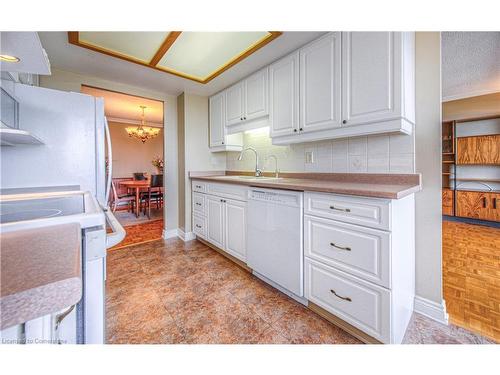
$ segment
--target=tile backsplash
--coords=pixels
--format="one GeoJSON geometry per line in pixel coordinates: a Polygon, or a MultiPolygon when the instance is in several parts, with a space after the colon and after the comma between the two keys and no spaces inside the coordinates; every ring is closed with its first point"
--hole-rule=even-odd
{"type": "MultiPolygon", "coordinates": [[[[297,144],[286,146],[273,146],[267,129],[258,129],[244,134],[244,147],[253,146],[257,151],[260,158],[259,167],[265,171],[274,171],[275,167],[273,158],[268,160],[268,156],[272,154],[277,155],[279,170],[285,172],[366,173],[415,173],[415,165],[414,131],[411,135],[395,134],[379,135],[297,144]]],[[[255,159],[251,153],[245,154],[242,161],[237,160],[239,153],[235,152],[228,152],[226,158],[227,170],[253,170],[255,166],[255,159]]]]}

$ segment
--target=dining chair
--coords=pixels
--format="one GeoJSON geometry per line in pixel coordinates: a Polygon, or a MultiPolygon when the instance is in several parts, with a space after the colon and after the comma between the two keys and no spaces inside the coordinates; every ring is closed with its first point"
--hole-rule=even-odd
{"type": "Polygon", "coordinates": [[[141,197],[145,204],[143,205],[144,214],[146,214],[146,208],[147,210],[147,215],[150,220],[151,216],[151,202],[155,201],[157,209],[163,207],[163,174],[158,175],[151,175],[150,185],[146,192],[141,193],[142,197],[141,197]]]}
{"type": "Polygon", "coordinates": [[[134,180],[141,181],[146,179],[145,173],[143,172],[135,172],[137,173],[133,173],[134,179],[134,180]]]}
{"type": "Polygon", "coordinates": [[[112,189],[113,199],[112,208],[112,212],[115,212],[117,208],[119,203],[127,202],[127,212],[133,211],[134,210],[135,202],[135,195],[131,194],[118,194],[115,182],[113,179],[111,183],[112,189]]]}

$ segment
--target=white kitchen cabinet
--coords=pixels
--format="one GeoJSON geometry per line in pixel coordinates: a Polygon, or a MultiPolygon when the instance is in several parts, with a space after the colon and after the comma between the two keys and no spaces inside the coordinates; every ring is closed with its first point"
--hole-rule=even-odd
{"type": "Polygon", "coordinates": [[[246,199],[248,187],[231,184],[204,182],[197,180],[193,180],[192,184],[193,188],[193,208],[192,212],[193,232],[199,237],[203,239],[232,256],[242,261],[246,261],[246,231],[247,209],[246,199]]]}
{"type": "Polygon", "coordinates": [[[219,197],[213,196],[207,196],[206,200],[207,214],[207,232],[206,237],[209,242],[222,249],[224,249],[224,210],[223,199],[219,197]]]}
{"type": "Polygon", "coordinates": [[[225,130],[226,120],[225,106],[226,98],[225,91],[209,98],[209,143],[211,152],[230,151],[242,151],[243,139],[241,132],[240,134],[227,135],[225,130]]]}
{"type": "Polygon", "coordinates": [[[241,123],[244,119],[244,80],[230,87],[225,91],[226,103],[226,126],[229,126],[241,123]]]}
{"type": "Polygon", "coordinates": [[[269,105],[270,135],[273,137],[288,135],[298,132],[299,126],[299,53],[295,52],[269,66],[269,105]]]}
{"type": "Polygon", "coordinates": [[[390,133],[412,134],[415,118],[415,49],[414,32],[333,32],[299,49],[298,71],[294,65],[292,54],[270,66],[270,121],[272,144],[279,145],[308,142],[332,139],[390,133]],[[296,110],[293,103],[299,100],[299,126],[295,122],[296,110]],[[299,76],[299,90],[291,90],[293,79],[299,76]]]}
{"type": "Polygon", "coordinates": [[[304,197],[305,202],[304,217],[305,280],[305,294],[314,311],[316,305],[383,343],[401,343],[412,315],[415,293],[415,241],[414,224],[415,205],[414,194],[394,200],[312,192],[305,192],[304,197]]]}
{"type": "Polygon", "coordinates": [[[268,69],[264,69],[244,79],[244,100],[245,106],[244,120],[248,121],[263,117],[268,115],[268,69]]]}
{"type": "Polygon", "coordinates": [[[225,250],[230,254],[241,260],[245,260],[246,256],[246,202],[242,202],[234,200],[225,200],[224,205],[224,222],[225,226],[224,230],[225,234],[225,250]]]}
{"type": "Polygon", "coordinates": [[[226,134],[233,134],[252,129],[268,126],[269,105],[268,84],[268,68],[266,67],[225,90],[226,104],[226,134]]]}
{"type": "Polygon", "coordinates": [[[299,132],[305,132],[329,129],[341,126],[341,32],[333,32],[317,40],[300,50],[300,121],[299,132]]]}
{"type": "Polygon", "coordinates": [[[413,37],[411,33],[391,32],[346,32],[342,34],[343,80],[343,126],[350,126],[391,121],[406,121],[414,123],[413,105],[410,101],[414,101],[414,72],[413,37]]]}

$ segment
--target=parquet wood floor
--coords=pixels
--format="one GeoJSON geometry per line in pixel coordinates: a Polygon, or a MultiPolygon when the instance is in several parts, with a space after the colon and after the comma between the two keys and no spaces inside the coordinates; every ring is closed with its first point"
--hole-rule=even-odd
{"type": "Polygon", "coordinates": [[[500,229],[489,227],[449,221],[443,221],[443,284],[444,296],[451,322],[455,324],[500,342],[500,229]]]}
{"type": "Polygon", "coordinates": [[[161,220],[151,221],[146,223],[126,226],[125,229],[127,234],[124,240],[109,250],[114,250],[129,246],[147,242],[160,239],[162,238],[163,224],[163,219],[159,219],[161,220]]]}

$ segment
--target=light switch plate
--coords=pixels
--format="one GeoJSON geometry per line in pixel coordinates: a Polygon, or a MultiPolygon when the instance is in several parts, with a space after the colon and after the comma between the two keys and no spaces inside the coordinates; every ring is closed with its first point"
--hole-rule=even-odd
{"type": "Polygon", "coordinates": [[[305,162],[306,164],[310,164],[314,163],[314,156],[313,151],[306,151],[305,154],[305,162]]]}

